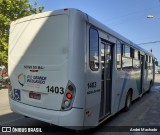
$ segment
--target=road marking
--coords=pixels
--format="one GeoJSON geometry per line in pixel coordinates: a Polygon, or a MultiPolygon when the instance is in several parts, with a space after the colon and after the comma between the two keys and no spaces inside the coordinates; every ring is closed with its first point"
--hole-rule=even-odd
{"type": "Polygon", "coordinates": [[[21,117],[19,118],[5,122],[1,124],[0,125],[0,126],[4,126],[3,125],[11,123],[24,118],[25,117],[21,117]]]}

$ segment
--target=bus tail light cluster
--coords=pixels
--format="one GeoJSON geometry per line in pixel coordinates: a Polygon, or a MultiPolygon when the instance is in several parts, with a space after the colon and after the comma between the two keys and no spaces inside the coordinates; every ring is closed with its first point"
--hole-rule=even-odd
{"type": "Polygon", "coordinates": [[[8,81],[8,89],[9,97],[12,98],[13,98],[12,87],[12,85],[10,79],[8,81]]]}
{"type": "Polygon", "coordinates": [[[72,108],[70,107],[72,107],[75,96],[76,89],[74,85],[71,81],[68,81],[68,82],[65,92],[62,103],[61,108],[61,110],[68,110],[72,108]]]}

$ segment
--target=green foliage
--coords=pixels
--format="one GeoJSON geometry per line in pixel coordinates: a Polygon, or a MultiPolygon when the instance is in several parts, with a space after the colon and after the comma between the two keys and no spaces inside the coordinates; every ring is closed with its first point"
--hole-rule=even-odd
{"type": "Polygon", "coordinates": [[[9,32],[9,28],[11,21],[13,21],[20,18],[33,14],[36,14],[42,12],[44,8],[43,6],[37,7],[37,1],[35,1],[34,5],[31,5],[29,2],[29,0],[0,0],[0,64],[7,65],[8,61],[8,44],[9,32]]]}

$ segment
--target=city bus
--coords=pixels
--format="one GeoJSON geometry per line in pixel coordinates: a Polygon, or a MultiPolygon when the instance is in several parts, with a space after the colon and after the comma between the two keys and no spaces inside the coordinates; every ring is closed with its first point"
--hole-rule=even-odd
{"type": "Polygon", "coordinates": [[[9,48],[9,88],[9,99],[11,110],[16,113],[55,125],[68,128],[81,130],[91,128],[97,126],[121,110],[129,110],[132,101],[143,96],[143,94],[150,91],[154,82],[155,62],[155,58],[152,53],[145,50],[101,23],[87,14],[77,9],[62,9],[54,11],[41,13],[25,17],[12,22],[10,27],[9,48]]]}

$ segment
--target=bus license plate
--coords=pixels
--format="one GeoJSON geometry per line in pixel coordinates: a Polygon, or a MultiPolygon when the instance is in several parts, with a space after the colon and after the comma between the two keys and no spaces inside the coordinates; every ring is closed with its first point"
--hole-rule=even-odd
{"type": "Polygon", "coordinates": [[[31,98],[39,100],[41,99],[41,94],[36,93],[32,92],[29,93],[29,98],[31,98]]]}

